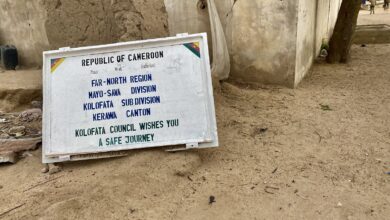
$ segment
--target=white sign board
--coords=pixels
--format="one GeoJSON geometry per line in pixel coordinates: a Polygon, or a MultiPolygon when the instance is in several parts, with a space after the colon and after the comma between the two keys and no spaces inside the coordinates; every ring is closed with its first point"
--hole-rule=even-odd
{"type": "Polygon", "coordinates": [[[44,94],[43,138],[43,163],[71,160],[73,156],[86,154],[107,152],[161,146],[184,145],[188,148],[205,147],[217,147],[218,141],[210,68],[206,33],[166,38],[79,48],[62,48],[60,50],[43,52],[44,64],[43,68],[44,94]]]}

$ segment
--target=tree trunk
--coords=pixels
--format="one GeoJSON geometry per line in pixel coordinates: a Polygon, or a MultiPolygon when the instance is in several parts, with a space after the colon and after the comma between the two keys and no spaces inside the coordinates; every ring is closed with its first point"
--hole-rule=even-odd
{"type": "Polygon", "coordinates": [[[344,63],[348,62],[349,58],[349,54],[351,46],[359,12],[362,0],[343,0],[338,14],[338,18],[335,26],[334,31],[329,43],[329,53],[327,57],[327,63],[334,63],[339,62],[344,63]]]}

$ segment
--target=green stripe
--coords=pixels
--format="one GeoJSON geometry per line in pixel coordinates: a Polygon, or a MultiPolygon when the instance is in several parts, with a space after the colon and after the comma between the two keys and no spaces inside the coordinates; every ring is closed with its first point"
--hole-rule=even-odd
{"type": "Polygon", "coordinates": [[[192,52],[198,57],[200,58],[200,52],[199,52],[195,49],[193,48],[191,43],[187,44],[184,44],[184,46],[190,50],[192,52]]]}

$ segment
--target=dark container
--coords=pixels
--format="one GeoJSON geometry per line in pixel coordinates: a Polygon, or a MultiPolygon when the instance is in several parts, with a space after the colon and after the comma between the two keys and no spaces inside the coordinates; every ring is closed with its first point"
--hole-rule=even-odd
{"type": "Polygon", "coordinates": [[[1,45],[0,48],[0,66],[8,70],[15,70],[15,69],[18,64],[18,55],[16,47],[11,45],[1,45]]]}

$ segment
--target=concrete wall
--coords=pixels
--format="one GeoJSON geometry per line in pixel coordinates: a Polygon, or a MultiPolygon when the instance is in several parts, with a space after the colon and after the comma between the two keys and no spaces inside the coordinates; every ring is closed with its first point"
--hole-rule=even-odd
{"type": "Polygon", "coordinates": [[[163,37],[168,35],[168,22],[164,2],[163,0],[146,0],[142,1],[134,0],[113,0],[109,1],[91,0],[86,1],[72,0],[0,0],[0,38],[3,44],[14,44],[19,50],[21,64],[25,66],[41,66],[42,51],[62,47],[69,46],[73,47],[111,43],[115,42],[150,38],[163,37]]]}
{"type": "Polygon", "coordinates": [[[296,54],[295,77],[294,86],[297,86],[298,84],[309,70],[315,57],[315,49],[316,19],[316,10],[317,8],[316,1],[312,0],[299,0],[298,18],[297,33],[296,50],[296,54]]]}
{"type": "Polygon", "coordinates": [[[189,32],[187,33],[193,34],[191,33],[208,32],[209,34],[210,28],[208,13],[207,8],[203,9],[199,8],[199,0],[164,0],[168,15],[169,31],[171,36],[175,36],[176,34],[189,32]]]}
{"type": "Polygon", "coordinates": [[[319,54],[321,47],[322,43],[328,43],[329,40],[333,31],[337,18],[338,13],[342,0],[316,0],[318,1],[317,6],[317,11],[316,34],[316,54],[319,54]]]}
{"type": "MultiPolygon", "coordinates": [[[[231,74],[233,78],[244,81],[278,84],[289,86],[293,86],[294,82],[295,50],[296,35],[297,9],[298,5],[297,1],[272,1],[272,3],[262,0],[215,0],[219,14],[224,30],[231,58],[232,69],[231,74]]],[[[209,19],[207,9],[203,10],[199,9],[198,4],[199,0],[165,0],[168,15],[170,35],[174,35],[185,32],[191,33],[206,32],[210,35],[210,30],[209,19]]]]}
{"type": "Polygon", "coordinates": [[[43,6],[43,2],[38,0],[34,1],[34,0],[27,1],[21,0],[0,0],[0,44],[13,44],[19,49],[19,62],[29,66],[39,66],[42,58],[41,52],[49,47],[49,43],[46,32],[45,25],[46,15],[47,17],[46,11],[43,6]]]}
{"type": "MultiPolygon", "coordinates": [[[[231,78],[247,82],[284,85],[290,87],[296,87],[309,70],[314,60],[319,53],[323,39],[328,40],[332,34],[334,25],[336,21],[341,0],[299,0],[283,1],[261,0],[215,0],[227,40],[232,63],[231,78]]],[[[169,19],[169,27],[171,35],[184,32],[194,33],[199,32],[206,32],[210,30],[207,10],[202,10],[197,7],[198,0],[165,0],[169,19]]]]}
{"type": "Polygon", "coordinates": [[[338,13],[342,0],[299,0],[298,21],[297,44],[297,55],[295,73],[295,82],[294,86],[297,86],[310,69],[315,58],[319,55],[322,43],[327,44],[332,34],[337,19],[338,13]]]}
{"type": "MultiPolygon", "coordinates": [[[[168,26],[171,35],[184,32],[194,33],[199,32],[210,32],[210,27],[207,9],[199,9],[199,0],[147,0],[143,1],[131,0],[117,0],[107,1],[91,0],[87,1],[69,0],[0,0],[0,40],[4,43],[13,44],[19,48],[21,64],[31,66],[41,64],[41,51],[66,46],[74,47],[79,46],[100,44],[146,38],[164,37],[168,34],[168,26]]],[[[323,39],[328,39],[333,30],[341,0],[301,0],[283,1],[243,0],[215,0],[227,40],[229,50],[231,58],[231,75],[233,79],[249,82],[284,85],[290,87],[296,86],[309,70],[314,59],[319,52],[323,39]]]]}
{"type": "MultiPolygon", "coordinates": [[[[212,44],[210,28],[210,23],[209,19],[208,8],[201,8],[201,0],[164,0],[166,8],[168,15],[168,20],[170,36],[174,36],[180,33],[190,33],[188,34],[206,32],[208,35],[209,46],[212,44]]],[[[231,21],[232,17],[232,13],[231,13],[234,1],[235,0],[215,0],[220,18],[225,34],[229,50],[231,49],[232,29],[231,21]]],[[[212,59],[212,47],[209,47],[210,52],[210,56],[212,59]]],[[[207,0],[203,1],[207,3],[207,0]]]]}
{"type": "MultiPolygon", "coordinates": [[[[70,0],[0,0],[0,43],[13,44],[18,47],[22,64],[30,66],[41,65],[41,51],[66,46],[73,47],[139,39],[161,37],[168,35],[168,26],[170,35],[185,32],[193,33],[200,32],[209,32],[210,28],[207,10],[199,8],[199,0],[114,0],[108,1],[90,0],[86,1],[70,0]]],[[[299,0],[283,1],[261,0],[215,0],[227,40],[229,50],[231,58],[231,78],[248,82],[284,85],[290,87],[296,86],[309,70],[313,60],[319,52],[323,39],[328,39],[333,30],[341,0],[299,0]]]]}
{"type": "Polygon", "coordinates": [[[258,82],[268,84],[278,84],[292,87],[294,83],[295,62],[296,50],[297,19],[298,1],[276,1],[252,0],[250,1],[237,1],[233,9],[233,23],[232,48],[231,52],[232,60],[232,68],[231,77],[248,82],[258,82]]]}

